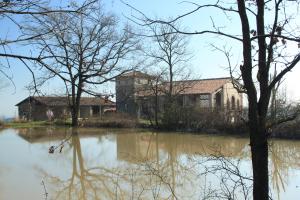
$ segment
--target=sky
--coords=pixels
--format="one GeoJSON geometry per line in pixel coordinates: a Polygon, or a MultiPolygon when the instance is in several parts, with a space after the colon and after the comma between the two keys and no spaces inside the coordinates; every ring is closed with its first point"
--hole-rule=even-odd
{"type": "MultiPolygon", "coordinates": [[[[192,52],[193,57],[189,64],[191,70],[194,78],[209,78],[228,77],[229,73],[225,56],[220,52],[213,49],[212,44],[221,48],[224,46],[227,48],[232,48],[232,62],[239,66],[242,55],[241,46],[234,41],[210,35],[195,35],[189,37],[189,51],[192,52]]],[[[7,87],[0,89],[0,117],[17,117],[17,109],[16,104],[25,98],[30,94],[26,87],[32,80],[31,74],[22,63],[14,60],[10,60],[10,68],[8,71],[13,78],[15,86],[1,77],[0,88],[4,80],[8,85],[7,87]]],[[[238,18],[231,17],[229,19],[221,13],[216,13],[216,10],[210,9],[185,18],[180,25],[190,31],[212,28],[213,23],[227,32],[239,34],[240,32],[238,18]],[[212,24],[211,16],[213,16],[213,22],[212,24]]],[[[123,0],[144,13],[148,16],[154,18],[163,18],[167,19],[171,17],[175,17],[192,9],[193,5],[188,3],[184,3],[180,0],[153,0],[149,1],[143,0],[123,0]]],[[[102,0],[107,11],[117,14],[121,22],[125,23],[128,22],[127,18],[132,18],[139,15],[119,0],[102,0]]],[[[287,92],[287,97],[291,100],[296,101],[300,101],[300,91],[297,87],[300,83],[299,74],[300,76],[300,66],[298,64],[291,73],[286,76],[283,86],[287,92]]],[[[1,19],[2,27],[0,31],[1,38],[8,35],[15,36],[17,32],[16,28],[9,22],[1,19]]],[[[49,94],[56,94],[63,91],[63,87],[59,81],[53,81],[43,87],[43,92],[49,94]]],[[[28,52],[31,46],[14,46],[10,48],[14,52],[21,53],[28,52]]],[[[114,85],[104,86],[108,92],[114,91],[114,85]]],[[[298,51],[296,47],[291,47],[292,51],[298,51]]],[[[5,64],[5,60],[2,59],[0,63],[5,64]]]]}

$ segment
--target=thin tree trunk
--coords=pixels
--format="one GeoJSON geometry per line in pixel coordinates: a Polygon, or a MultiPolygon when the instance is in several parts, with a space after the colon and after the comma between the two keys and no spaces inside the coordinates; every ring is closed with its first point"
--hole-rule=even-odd
{"type": "Polygon", "coordinates": [[[79,109],[75,107],[78,107],[75,105],[72,109],[72,127],[77,127],[78,125],[78,119],[79,109]]]}
{"type": "Polygon", "coordinates": [[[249,104],[249,122],[250,136],[251,156],[252,160],[253,180],[253,200],[269,200],[269,189],[268,166],[268,140],[266,128],[266,116],[264,115],[262,116],[258,114],[257,110],[259,110],[259,105],[254,103],[255,104],[249,104]]]}
{"type": "Polygon", "coordinates": [[[266,137],[266,131],[257,131],[259,132],[250,133],[256,135],[254,141],[251,141],[251,153],[252,157],[253,177],[253,199],[256,200],[268,200],[269,198],[269,193],[268,195],[269,189],[268,168],[268,143],[266,137]],[[262,138],[261,136],[262,135],[266,138],[262,138]]]}
{"type": "Polygon", "coordinates": [[[80,107],[80,103],[82,91],[82,83],[80,79],[79,82],[77,90],[77,94],[75,94],[75,87],[73,88],[72,95],[72,103],[73,101],[72,110],[72,127],[77,127],[78,125],[78,120],[80,107]]]}
{"type": "Polygon", "coordinates": [[[158,105],[159,107],[158,102],[158,95],[157,91],[158,93],[157,89],[158,91],[157,87],[159,86],[156,85],[155,101],[155,125],[157,129],[159,125],[158,122],[158,105]]]}

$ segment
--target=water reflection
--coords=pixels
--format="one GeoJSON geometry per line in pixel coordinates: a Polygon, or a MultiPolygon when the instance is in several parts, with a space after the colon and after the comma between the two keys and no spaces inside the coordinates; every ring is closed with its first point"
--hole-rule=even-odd
{"type": "Polygon", "coordinates": [[[232,138],[217,136],[212,137],[204,135],[198,136],[193,135],[171,134],[165,134],[149,133],[147,134],[118,134],[117,136],[118,158],[122,160],[127,160],[131,162],[136,161],[142,161],[145,159],[147,160],[159,157],[158,155],[160,150],[165,152],[173,157],[177,157],[184,154],[191,155],[197,154],[205,156],[213,154],[218,150],[220,154],[221,154],[227,157],[246,157],[248,152],[247,140],[242,138],[235,138],[233,141],[232,138]]]}
{"type": "MultiPolygon", "coordinates": [[[[223,180],[218,180],[217,173],[208,175],[204,173],[207,167],[216,167],[217,162],[223,163],[229,161],[241,167],[241,173],[251,174],[250,168],[249,145],[248,139],[223,136],[200,135],[140,132],[129,130],[69,129],[22,129],[18,131],[18,135],[27,142],[33,145],[45,144],[40,150],[47,152],[51,145],[59,146],[62,141],[66,141],[61,154],[57,149],[49,158],[55,169],[53,170],[38,164],[35,168],[39,178],[44,181],[50,199],[205,199],[214,199],[216,193],[224,191],[218,188],[223,180]]],[[[277,199],[285,197],[284,192],[300,182],[291,182],[290,178],[294,170],[299,171],[300,142],[296,142],[280,140],[271,142],[270,149],[270,155],[271,179],[277,199]]],[[[293,188],[293,195],[297,189],[293,188]]]]}

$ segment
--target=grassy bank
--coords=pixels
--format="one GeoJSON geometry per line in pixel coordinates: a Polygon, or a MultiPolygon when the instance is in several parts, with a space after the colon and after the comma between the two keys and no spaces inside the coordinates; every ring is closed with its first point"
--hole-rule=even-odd
{"type": "Polygon", "coordinates": [[[3,123],[3,127],[6,128],[36,128],[48,126],[69,126],[71,125],[70,122],[66,121],[59,120],[51,121],[30,121],[18,120],[14,120],[16,121],[7,122],[3,123]]]}
{"type": "MultiPolygon", "coordinates": [[[[106,115],[100,118],[79,119],[79,127],[103,128],[132,128],[145,127],[144,123],[147,124],[146,122],[140,122],[137,119],[125,114],[114,114],[110,115],[106,115]]],[[[58,119],[57,120],[51,121],[34,121],[16,120],[9,122],[0,122],[0,127],[2,126],[5,128],[36,128],[48,126],[71,126],[71,119],[64,120],[58,119]]]]}
{"type": "MultiPolygon", "coordinates": [[[[167,129],[163,127],[153,127],[148,120],[139,120],[135,118],[125,114],[114,114],[110,115],[107,115],[100,118],[80,119],[79,123],[79,127],[94,128],[137,128],[152,129],[156,131],[165,131],[180,132],[182,133],[187,132],[197,134],[201,133],[214,134],[239,135],[242,136],[248,135],[248,129],[245,124],[219,124],[212,126],[201,126],[196,128],[189,128],[181,127],[177,129],[167,129]]],[[[0,128],[39,128],[49,126],[59,126],[63,127],[67,126],[71,126],[71,120],[57,120],[49,122],[49,121],[19,121],[5,122],[0,121],[0,128]]],[[[270,133],[270,138],[296,139],[300,139],[300,120],[296,120],[286,123],[285,123],[273,128],[270,133]]]]}
{"type": "Polygon", "coordinates": [[[49,125],[49,123],[45,121],[14,121],[5,123],[4,124],[3,126],[7,128],[30,128],[43,127],[49,125]]]}

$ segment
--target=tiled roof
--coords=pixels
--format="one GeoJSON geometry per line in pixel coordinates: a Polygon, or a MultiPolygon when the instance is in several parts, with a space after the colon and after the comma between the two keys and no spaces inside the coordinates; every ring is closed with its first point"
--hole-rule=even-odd
{"type": "Polygon", "coordinates": [[[176,85],[182,85],[186,84],[186,87],[184,88],[182,93],[185,94],[191,94],[208,93],[212,93],[219,89],[225,84],[231,81],[231,79],[226,77],[226,78],[205,79],[198,80],[184,81],[176,82],[176,85]]]}
{"type": "MultiPolygon", "coordinates": [[[[173,87],[174,93],[178,94],[210,94],[216,91],[222,87],[222,86],[227,83],[232,81],[231,80],[228,76],[224,78],[203,79],[197,80],[177,81],[175,82],[173,87]]],[[[137,91],[137,95],[140,96],[144,96],[153,95],[153,90],[152,92],[150,88],[146,89],[140,89],[140,91],[137,91]]],[[[166,83],[159,86],[159,90],[162,91],[167,89],[169,84],[170,83],[166,83]]],[[[164,92],[160,92],[159,96],[160,95],[164,92]]]]}
{"type": "MultiPolygon", "coordinates": [[[[40,103],[49,106],[67,106],[68,104],[68,102],[67,97],[63,97],[45,96],[31,96],[23,100],[17,104],[15,105],[17,106],[25,101],[30,99],[31,101],[34,100],[35,100],[40,103]]],[[[109,100],[105,101],[105,99],[101,97],[102,98],[96,97],[81,97],[80,105],[83,106],[88,106],[107,105],[115,105],[115,103],[114,102],[109,100]]]]}

